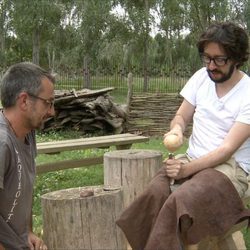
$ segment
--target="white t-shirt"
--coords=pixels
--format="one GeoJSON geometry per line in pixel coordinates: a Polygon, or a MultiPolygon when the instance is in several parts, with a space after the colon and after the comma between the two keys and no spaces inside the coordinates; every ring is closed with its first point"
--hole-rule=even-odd
{"type": "MultiPolygon", "coordinates": [[[[195,107],[195,111],[193,119],[193,129],[192,134],[189,139],[189,146],[187,152],[191,158],[198,158],[206,154],[220,146],[230,129],[236,121],[247,124],[250,124],[250,78],[245,74],[241,80],[224,96],[220,98],[218,98],[215,87],[215,83],[209,78],[206,68],[202,68],[195,73],[189,80],[180,93],[187,101],[195,107]]],[[[243,145],[234,154],[235,159],[246,172],[250,173],[250,139],[247,139],[243,145]]]]}

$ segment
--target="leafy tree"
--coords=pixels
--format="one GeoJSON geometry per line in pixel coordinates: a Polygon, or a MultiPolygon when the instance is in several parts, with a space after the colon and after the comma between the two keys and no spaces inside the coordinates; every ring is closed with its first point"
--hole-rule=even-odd
{"type": "MultiPolygon", "coordinates": [[[[148,70],[149,64],[148,66],[149,61],[148,59],[149,51],[148,51],[150,43],[150,34],[152,25],[154,21],[154,17],[152,13],[157,1],[155,0],[120,0],[120,5],[126,10],[127,23],[130,27],[130,29],[133,34],[133,39],[127,44],[127,48],[134,48],[129,51],[135,55],[140,54],[142,59],[141,62],[143,64],[144,86],[144,91],[147,91],[148,87],[148,70]]],[[[132,59],[132,55],[131,56],[132,59]]]]}
{"type": "Polygon", "coordinates": [[[184,0],[183,2],[184,6],[185,4],[185,9],[187,10],[185,14],[186,18],[185,23],[185,28],[189,29],[191,33],[195,34],[199,34],[206,29],[206,27],[215,21],[225,21],[228,19],[230,10],[229,7],[229,1],[227,0],[205,0],[207,1],[199,0],[187,0],[184,4],[184,0]]]}
{"type": "Polygon", "coordinates": [[[78,40],[80,58],[82,62],[84,74],[84,87],[90,88],[91,86],[90,78],[89,67],[90,60],[94,61],[97,60],[101,42],[103,38],[103,34],[107,31],[107,26],[112,5],[111,1],[107,0],[98,1],[92,0],[86,1],[76,1],[72,9],[73,15],[77,21],[77,31],[79,34],[79,42],[78,40]]]}
{"type": "Polygon", "coordinates": [[[144,91],[147,91],[148,87],[150,66],[152,65],[167,72],[173,71],[173,67],[178,67],[179,62],[186,63],[189,72],[193,72],[200,62],[195,45],[199,35],[210,23],[216,20],[220,21],[231,20],[239,23],[250,31],[250,0],[123,0],[83,0],[79,1],[65,0],[0,0],[0,52],[1,66],[5,67],[18,61],[30,60],[55,70],[59,70],[67,72],[82,68],[84,73],[84,87],[91,88],[90,65],[94,65],[94,72],[105,63],[105,66],[114,65],[119,66],[125,73],[125,66],[130,67],[142,68],[144,79],[144,91]],[[124,8],[124,15],[117,15],[112,11],[116,7],[124,8]],[[160,32],[152,37],[152,26],[157,26],[160,32]]]}
{"type": "Polygon", "coordinates": [[[11,12],[12,19],[12,23],[15,35],[21,39],[19,40],[29,44],[27,45],[32,47],[32,59],[33,63],[39,64],[40,60],[40,51],[41,45],[49,41],[49,38],[52,37],[56,29],[60,26],[60,22],[62,17],[62,6],[59,0],[52,1],[46,0],[21,0],[12,0],[13,6],[11,12]]]}

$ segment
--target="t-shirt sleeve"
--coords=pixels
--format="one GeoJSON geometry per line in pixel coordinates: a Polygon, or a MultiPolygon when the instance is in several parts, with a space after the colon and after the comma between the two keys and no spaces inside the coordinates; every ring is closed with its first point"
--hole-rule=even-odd
{"type": "Polygon", "coordinates": [[[0,160],[1,158],[0,167],[0,189],[3,189],[4,187],[4,177],[6,172],[7,172],[9,164],[10,164],[10,150],[6,143],[0,141],[0,160]]]}
{"type": "Polygon", "coordinates": [[[202,68],[196,72],[187,82],[185,86],[183,88],[180,93],[181,96],[191,104],[194,106],[196,106],[196,95],[199,88],[204,81],[204,80],[207,76],[207,73],[205,68],[202,68]]]}
{"type": "MultiPolygon", "coordinates": [[[[245,99],[242,104],[240,111],[237,117],[236,116],[236,121],[247,124],[250,124],[250,98],[245,98],[245,99]]],[[[247,96],[250,96],[250,92],[249,95],[247,96]]]]}

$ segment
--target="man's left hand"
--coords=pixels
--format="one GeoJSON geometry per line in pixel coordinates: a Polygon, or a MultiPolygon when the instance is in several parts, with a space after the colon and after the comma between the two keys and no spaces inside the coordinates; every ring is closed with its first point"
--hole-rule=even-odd
{"type": "Polygon", "coordinates": [[[30,250],[46,250],[48,249],[46,245],[44,243],[42,239],[41,239],[32,232],[30,232],[28,236],[28,241],[30,246],[30,250]]]}

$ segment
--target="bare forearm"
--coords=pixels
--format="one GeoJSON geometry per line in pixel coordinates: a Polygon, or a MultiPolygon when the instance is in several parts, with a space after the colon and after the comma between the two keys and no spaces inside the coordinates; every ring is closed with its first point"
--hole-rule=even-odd
{"type": "Polygon", "coordinates": [[[220,147],[215,150],[197,159],[195,159],[188,163],[184,164],[184,173],[185,177],[192,175],[200,171],[208,168],[212,168],[217,166],[222,163],[225,162],[232,157],[233,152],[223,147],[220,147]]]}
{"type": "Polygon", "coordinates": [[[183,115],[177,114],[176,115],[172,121],[171,121],[170,125],[170,129],[172,132],[181,133],[183,134],[184,130],[185,132],[186,125],[184,120],[182,116],[183,115]]]}
{"type": "Polygon", "coordinates": [[[185,100],[184,100],[176,113],[175,117],[173,119],[170,124],[170,127],[171,133],[183,134],[188,124],[192,119],[194,113],[195,107],[189,103],[185,100]]]}
{"type": "Polygon", "coordinates": [[[241,123],[240,122],[236,122],[228,134],[225,138],[223,142],[218,148],[203,156],[199,158],[194,160],[186,165],[185,168],[185,175],[188,176],[193,174],[199,171],[207,168],[214,167],[228,160],[240,147],[249,137],[250,135],[250,125],[241,123]]]}

